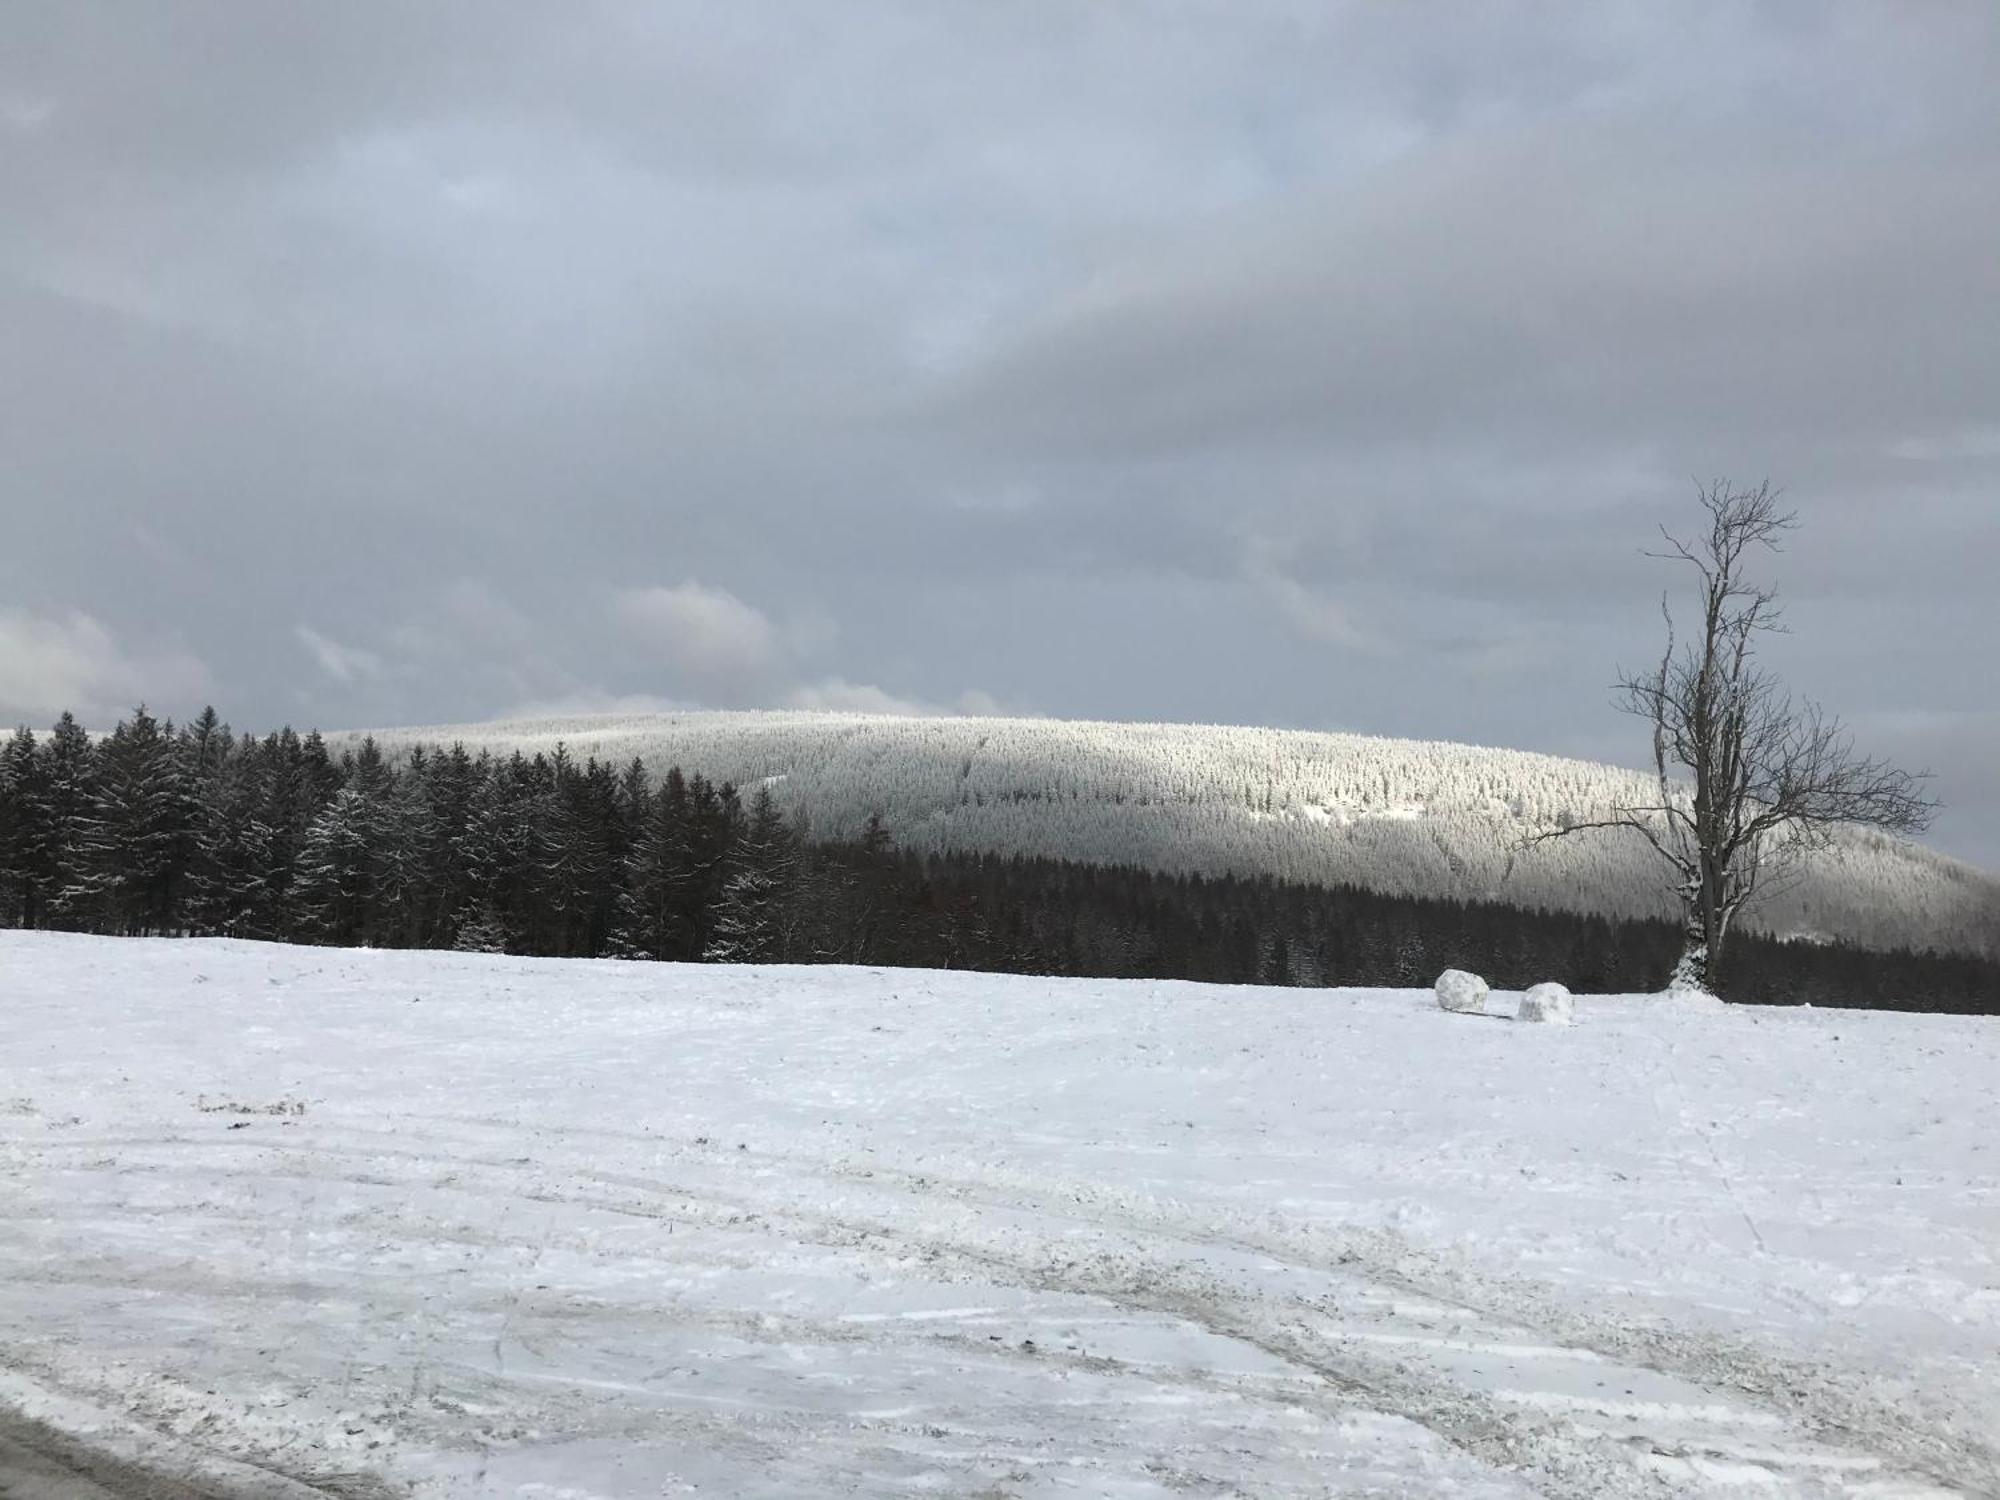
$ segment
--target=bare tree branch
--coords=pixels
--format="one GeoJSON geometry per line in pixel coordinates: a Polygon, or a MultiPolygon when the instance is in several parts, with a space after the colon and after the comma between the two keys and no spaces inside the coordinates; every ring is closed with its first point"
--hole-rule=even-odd
{"type": "Polygon", "coordinates": [[[1682,903],[1687,947],[1675,977],[1707,988],[1735,920],[1756,898],[1795,877],[1801,855],[1826,845],[1843,825],[1911,835],[1927,827],[1937,805],[1924,790],[1928,773],[1909,773],[1855,751],[1846,727],[1812,703],[1797,704],[1756,659],[1761,637],[1786,630],[1774,588],[1746,577],[1747,562],[1760,551],[1777,551],[1798,520],[1767,482],[1745,491],[1718,479],[1697,489],[1708,523],[1706,534],[1687,540],[1661,526],[1665,549],[1646,554],[1694,569],[1699,621],[1683,641],[1669,600],[1662,597],[1667,642],[1656,667],[1644,675],[1620,674],[1614,704],[1651,725],[1657,804],[1612,809],[1610,816],[1548,830],[1524,842],[1524,848],[1589,830],[1616,829],[1639,832],[1678,878],[1669,885],[1682,903]]]}

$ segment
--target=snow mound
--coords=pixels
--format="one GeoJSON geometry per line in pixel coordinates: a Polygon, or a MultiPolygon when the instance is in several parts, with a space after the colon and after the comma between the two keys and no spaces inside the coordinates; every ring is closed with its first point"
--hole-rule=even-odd
{"type": "Polygon", "coordinates": [[[1533,986],[1524,994],[1517,1011],[1516,1020],[1552,1024],[1570,1024],[1574,1019],[1574,998],[1566,986],[1556,982],[1543,982],[1533,986]]]}
{"type": "Polygon", "coordinates": [[[1457,969],[1447,969],[1437,978],[1435,992],[1439,1004],[1444,1010],[1455,1013],[1484,1013],[1489,987],[1485,980],[1476,974],[1457,969]]]}

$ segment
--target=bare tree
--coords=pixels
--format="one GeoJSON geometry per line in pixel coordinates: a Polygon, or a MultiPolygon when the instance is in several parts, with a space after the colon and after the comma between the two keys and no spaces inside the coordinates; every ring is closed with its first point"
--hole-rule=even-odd
{"type": "Polygon", "coordinates": [[[1652,725],[1655,780],[1652,799],[1538,835],[1534,844],[1593,829],[1618,829],[1642,836],[1666,864],[1684,915],[1684,947],[1668,988],[1710,989],[1734,922],[1749,904],[1794,873],[1801,856],[1828,843],[1839,826],[1859,825],[1907,835],[1927,827],[1936,805],[1923,791],[1924,777],[1857,754],[1843,725],[1813,703],[1797,703],[1756,658],[1761,637],[1783,629],[1773,588],[1747,580],[1746,563],[1759,550],[1776,550],[1796,522],[1767,482],[1745,491],[1719,481],[1699,489],[1708,522],[1707,534],[1686,542],[1662,528],[1667,550],[1648,554],[1688,565],[1698,577],[1699,620],[1692,639],[1679,641],[1672,606],[1663,596],[1668,642],[1656,669],[1642,676],[1624,675],[1617,685],[1617,706],[1652,725]]]}

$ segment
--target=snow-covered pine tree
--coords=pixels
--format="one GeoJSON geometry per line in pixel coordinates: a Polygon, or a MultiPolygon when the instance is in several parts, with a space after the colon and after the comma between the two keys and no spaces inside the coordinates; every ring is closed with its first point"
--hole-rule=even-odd
{"type": "Polygon", "coordinates": [[[611,924],[620,872],[615,860],[624,838],[618,827],[618,787],[608,768],[593,759],[580,769],[560,748],[553,764],[553,796],[550,804],[544,882],[553,923],[546,950],[561,955],[587,954],[598,951],[611,924]]]}
{"type": "Polygon", "coordinates": [[[192,721],[182,728],[181,735],[186,750],[185,763],[188,774],[197,783],[217,773],[235,745],[234,736],[228,725],[221,721],[215,708],[210,704],[192,721]]]}
{"type": "Polygon", "coordinates": [[[47,811],[47,859],[43,889],[45,925],[65,928],[83,928],[92,914],[92,886],[87,877],[87,842],[90,834],[97,789],[97,751],[89,735],[67,710],[60,715],[48,738],[40,745],[41,785],[47,811]]]}
{"type": "Polygon", "coordinates": [[[789,826],[775,804],[768,784],[760,784],[727,862],[721,895],[703,958],[708,961],[742,963],[779,961],[789,956],[784,952],[785,914],[796,855],[789,826]]]}
{"type": "Polygon", "coordinates": [[[688,785],[678,767],[672,767],[654,793],[627,852],[617,926],[617,951],[629,957],[659,959],[677,956],[677,922],[683,907],[680,890],[689,878],[688,824],[689,810],[688,785]]]}
{"type": "Polygon", "coordinates": [[[193,851],[196,809],[178,737],[140,705],[129,720],[120,722],[97,752],[96,792],[86,830],[82,876],[77,895],[91,925],[108,932],[135,934],[177,931],[183,878],[193,851]]]}
{"type": "Polygon", "coordinates": [[[688,862],[687,878],[680,888],[676,958],[698,962],[706,952],[722,902],[723,890],[729,871],[732,852],[742,830],[742,809],[735,786],[725,781],[718,788],[698,773],[689,779],[688,862]]]}
{"type": "Polygon", "coordinates": [[[652,807],[651,777],[636,756],[618,777],[614,794],[602,892],[600,951],[617,956],[631,956],[626,943],[630,876],[635,850],[646,829],[652,807]]]}
{"type": "Polygon", "coordinates": [[[18,728],[0,754],[0,924],[31,928],[40,926],[48,861],[49,817],[40,759],[34,734],[25,726],[18,728]]]}
{"type": "Polygon", "coordinates": [[[562,916],[559,900],[551,889],[552,873],[562,856],[555,845],[557,815],[554,766],[548,757],[538,754],[525,763],[510,762],[507,798],[512,820],[502,847],[501,871],[509,894],[505,909],[510,925],[510,939],[525,952],[541,953],[551,951],[552,936],[562,916]]]}
{"type": "Polygon", "coordinates": [[[497,954],[507,952],[507,936],[504,924],[490,904],[480,903],[467,907],[455,920],[456,935],[452,947],[458,952],[497,954]]]}
{"type": "Polygon", "coordinates": [[[399,773],[391,773],[376,799],[379,820],[372,839],[375,912],[370,942],[398,947],[419,945],[423,940],[423,917],[427,903],[432,835],[430,805],[423,785],[428,772],[427,757],[416,757],[399,773]]]}
{"type": "Polygon", "coordinates": [[[532,780],[528,762],[517,752],[504,762],[495,762],[482,755],[479,764],[483,772],[474,788],[469,821],[458,854],[466,874],[467,894],[462,910],[490,912],[500,925],[507,951],[528,951],[528,916],[521,887],[533,833],[528,821],[532,812],[532,780]]]}
{"type": "Polygon", "coordinates": [[[357,792],[343,789],[307,828],[294,864],[288,913],[293,936],[307,941],[337,941],[351,937],[353,927],[352,906],[358,900],[366,863],[359,855],[357,792]]]}
{"type": "Polygon", "coordinates": [[[455,942],[460,930],[460,914],[470,912],[472,892],[472,825],[488,761],[475,762],[459,743],[430,757],[420,785],[425,804],[424,890],[426,904],[418,919],[425,946],[455,942]]]}
{"type": "Polygon", "coordinates": [[[267,930],[270,874],[274,856],[272,830],[264,818],[266,749],[251,735],[217,748],[214,733],[204,734],[199,720],[189,733],[199,773],[194,790],[197,811],[194,855],[188,872],[186,910],[188,924],[193,931],[235,936],[262,935],[267,930]]]}
{"type": "Polygon", "coordinates": [[[357,775],[333,797],[308,829],[299,854],[293,892],[294,920],[298,932],[323,942],[352,945],[370,942],[375,911],[377,859],[381,831],[386,820],[382,803],[387,784],[374,785],[357,775]]]}
{"type": "Polygon", "coordinates": [[[255,818],[268,843],[257,907],[246,917],[244,935],[280,939],[293,936],[293,892],[299,855],[308,829],[320,810],[315,793],[309,788],[304,746],[298,735],[288,727],[267,735],[261,745],[255,789],[257,800],[255,818]]]}

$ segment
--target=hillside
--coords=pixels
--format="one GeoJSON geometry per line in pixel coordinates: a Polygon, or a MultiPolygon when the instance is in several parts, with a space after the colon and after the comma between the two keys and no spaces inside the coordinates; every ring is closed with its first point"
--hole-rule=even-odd
{"type": "Polygon", "coordinates": [[[860,969],[689,966],[0,932],[10,1022],[0,1086],[0,1492],[8,1491],[7,1407],[185,1472],[250,1478],[200,1493],[461,1500],[492,1496],[835,1495],[1446,1497],[1642,1500],[1723,1494],[1897,1500],[2000,1493],[2000,1314],[1990,1122],[2000,1102],[2000,1025],[1967,1018],[1805,1010],[1709,1012],[1657,998],[1584,996],[1569,1028],[1442,1013],[1426,991],[1269,989],[860,969]]]}
{"type": "MultiPolygon", "coordinates": [[[[816,831],[835,838],[854,835],[870,812],[880,812],[905,847],[1029,854],[1138,866],[1176,873],[1265,875],[1302,882],[1346,883],[1392,893],[1508,902],[1623,916],[1671,915],[1658,862],[1636,837],[1611,833],[1581,835],[1522,853],[1522,836],[1646,793],[1639,773],[1551,756],[1446,743],[1255,728],[984,718],[924,718],[801,712],[693,712],[676,714],[514,720],[372,731],[386,752],[455,741],[498,753],[568,751],[620,764],[636,756],[657,773],[672,764],[741,786],[768,780],[787,805],[809,809],[816,831]]],[[[1913,845],[1859,831],[1816,858],[1791,889],[1775,893],[1752,924],[1780,935],[1841,938],[1868,947],[1912,946],[2000,954],[2000,881],[1968,865],[1913,845]]]]}

